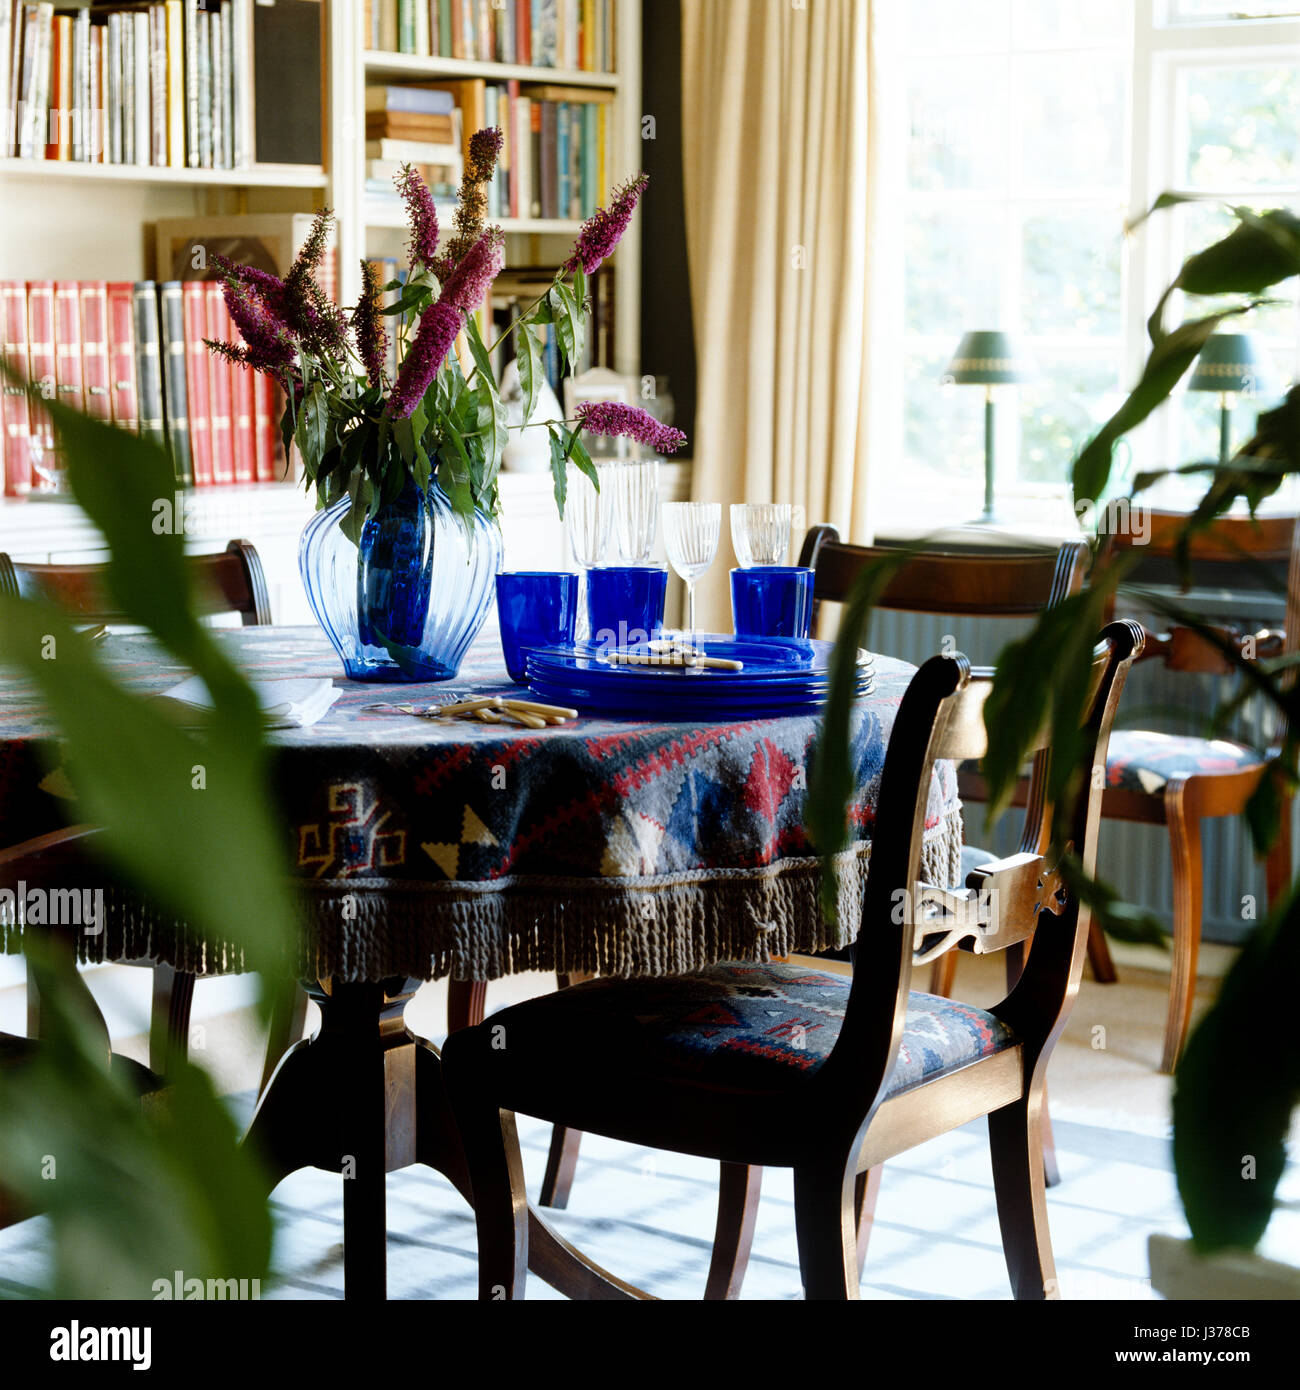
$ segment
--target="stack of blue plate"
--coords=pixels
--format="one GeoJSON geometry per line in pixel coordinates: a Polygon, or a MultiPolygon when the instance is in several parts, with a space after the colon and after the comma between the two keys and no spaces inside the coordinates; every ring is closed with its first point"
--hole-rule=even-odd
{"type": "MultiPolygon", "coordinates": [[[[526,662],[529,688],[542,701],[599,712],[654,715],[667,720],[749,718],[802,713],[823,707],[829,693],[829,664],[833,643],[817,640],[738,638],[729,635],[695,634],[692,645],[708,656],[743,662],[742,671],[668,666],[622,665],[609,663],[602,647],[588,642],[533,651],[526,662]]],[[[859,651],[856,695],[868,694],[873,684],[873,665],[870,653],[859,651]]],[[[626,647],[628,653],[650,653],[647,645],[626,647]]]]}

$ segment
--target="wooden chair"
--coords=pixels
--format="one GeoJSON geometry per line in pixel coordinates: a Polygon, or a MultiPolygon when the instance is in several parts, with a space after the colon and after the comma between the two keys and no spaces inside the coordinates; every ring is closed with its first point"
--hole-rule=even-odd
{"type": "MultiPolygon", "coordinates": [[[[1194,997],[1202,915],[1203,870],[1200,823],[1206,817],[1239,816],[1257,787],[1269,752],[1231,741],[1119,728],[1112,735],[1102,810],[1103,817],[1168,826],[1173,876],[1173,954],[1170,991],[1160,1071],[1173,1072],[1187,1034],[1194,997]]],[[[1300,530],[1295,517],[1222,517],[1191,541],[1190,558],[1202,582],[1217,568],[1241,565],[1245,557],[1279,567],[1288,565],[1286,631],[1251,634],[1259,659],[1295,651],[1300,640],[1300,530]]],[[[1152,511],[1149,539],[1131,527],[1115,527],[1105,538],[1099,566],[1140,546],[1141,568],[1135,578],[1173,581],[1175,537],[1187,521],[1186,514],[1152,511]]],[[[1235,670],[1208,641],[1188,627],[1174,626],[1159,634],[1148,634],[1142,660],[1162,660],[1169,671],[1230,676],[1235,670]]],[[[1269,903],[1288,890],[1291,880],[1291,802],[1285,800],[1279,837],[1265,864],[1269,903]]],[[[1239,646],[1247,634],[1223,627],[1221,635],[1239,646]]],[[[1124,518],[1127,508],[1110,511],[1106,519],[1124,518]]]]}
{"type": "MultiPolygon", "coordinates": [[[[1040,1120],[1046,1066],[1077,993],[1087,942],[1088,913],[1043,855],[1021,856],[1001,868],[1001,885],[1020,907],[986,926],[965,918],[949,925],[948,936],[976,934],[987,951],[1033,940],[1020,978],[1002,1002],[987,1011],[910,989],[914,951],[943,926],[919,907],[934,897],[917,879],[932,766],[937,759],[979,759],[986,749],[983,710],[991,679],[973,674],[964,656],[934,657],[916,674],[900,706],[883,770],[858,951],[851,978],[792,965],[733,963],[678,978],[599,979],[506,1009],[485,1024],[451,1034],[442,1053],[444,1075],[470,1167],[478,1227],[481,1298],[522,1297],[527,1267],[528,1217],[514,1111],[633,1143],[687,1153],[731,1165],[792,1167],[800,1270],[808,1299],[844,1299],[858,1296],[858,1206],[869,1174],[887,1159],[985,1114],[988,1118],[999,1221],[1013,1292],[1018,1299],[1052,1298],[1058,1294],[1046,1214],[1040,1120]],[[718,1043],[715,1007],[735,1017],[718,1043]]],[[[1089,754],[1081,773],[1103,760],[1119,692],[1143,634],[1135,623],[1108,625],[1095,656],[1087,722],[1089,754]]],[[[1102,793],[1085,774],[1067,820],[1069,844],[1092,870],[1102,793]]]]}
{"type": "MultiPolygon", "coordinates": [[[[1034,617],[1081,588],[1088,568],[1089,548],[1083,540],[1064,542],[1058,547],[971,547],[968,551],[928,550],[913,557],[892,579],[876,606],[885,610],[968,618],[1013,620],[1034,617]]],[[[871,565],[897,552],[897,547],[851,545],[841,542],[835,528],[824,524],[808,531],[798,563],[814,570],[814,632],[823,602],[845,602],[859,575],[871,565]]],[[[1038,757],[1014,801],[1026,811],[1019,852],[1040,853],[1046,851],[1045,756],[1038,757]]],[[[1096,926],[1090,934],[1089,955],[1094,974],[1105,983],[1116,977],[1102,930],[1096,926]]],[[[959,957],[948,951],[933,963],[929,992],[950,995],[959,957]]],[[[983,779],[976,767],[959,769],[959,789],[964,803],[981,802],[987,798],[983,779]]],[[[968,843],[962,853],[963,881],[975,866],[996,856],[968,843]]],[[[1018,955],[1012,952],[1007,964],[1012,967],[1018,955]]]]}
{"type": "MultiPolygon", "coordinates": [[[[16,895],[21,889],[69,890],[102,886],[102,876],[91,870],[86,847],[100,831],[84,825],[53,832],[0,851],[0,887],[16,895]]],[[[75,967],[76,959],[75,927],[48,924],[38,928],[28,924],[24,932],[39,931],[55,949],[55,958],[67,988],[78,991],[82,1014],[96,1031],[97,1049],[102,1048],[103,1063],[142,1097],[159,1089],[162,1083],[152,1071],[131,1059],[112,1052],[107,1024],[75,967]]],[[[0,1070],[13,1073],[33,1060],[40,1045],[38,1037],[30,1032],[27,1038],[0,1032],[0,1070]]],[[[0,1229],[37,1214],[4,1189],[0,1174],[0,1229]]]]}
{"type": "MultiPolygon", "coordinates": [[[[128,621],[107,590],[103,563],[16,563],[0,552],[0,595],[40,598],[58,605],[74,619],[112,624],[128,621]]],[[[223,552],[190,557],[199,611],[210,616],[238,613],[244,626],[268,626],[272,620],[269,593],[260,557],[251,542],[232,539],[223,552]]],[[[150,963],[153,973],[150,1054],[151,1069],[165,1075],[173,1048],[183,1057],[187,1049],[195,976],[160,963],[150,963]]],[[[274,1020],[263,1084],[287,1045],[301,1035],[305,1020],[306,996],[298,990],[290,1013],[274,1020]]],[[[28,1031],[31,1036],[39,1035],[39,1004],[34,986],[28,990],[28,1031]]]]}

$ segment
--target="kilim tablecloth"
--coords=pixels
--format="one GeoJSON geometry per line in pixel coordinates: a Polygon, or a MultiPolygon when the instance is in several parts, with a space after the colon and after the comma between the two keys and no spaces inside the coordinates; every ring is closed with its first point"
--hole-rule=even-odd
{"type": "MultiPolygon", "coordinates": [[[[527,969],[598,971],[603,974],[673,974],[729,959],[754,959],[843,945],[857,934],[874,806],[890,728],[913,667],[878,655],[874,690],[855,709],[852,748],[859,794],[851,812],[858,838],[841,860],[838,925],[826,922],[817,907],[820,866],[804,831],[806,769],[819,718],[807,715],[740,721],[674,723],[667,691],[662,719],[589,717],[542,730],[455,720],[435,721],[366,708],[378,702],[426,704],[446,696],[448,685],[392,686],[348,682],[321,632],[305,628],[248,628],[220,634],[240,668],[259,680],[324,675],[345,689],[325,718],[311,728],[271,733],[289,850],[302,884],[298,976],[379,980],[391,977],[489,979],[527,969]]],[[[81,818],[57,739],[30,684],[9,674],[0,680],[0,844],[8,845],[81,818]]],[[[157,959],[199,974],[240,969],[239,950],[110,889],[103,932],[82,938],[86,959],[157,959]]],[[[922,872],[927,881],[946,885],[959,879],[961,819],[954,768],[939,763],[931,786],[922,872]]],[[[163,691],[189,674],[144,636],[112,635],[98,650],[124,684],[142,693],[163,691]]],[[[521,693],[508,679],[494,637],[477,643],[452,686],[457,693],[521,693]]]]}

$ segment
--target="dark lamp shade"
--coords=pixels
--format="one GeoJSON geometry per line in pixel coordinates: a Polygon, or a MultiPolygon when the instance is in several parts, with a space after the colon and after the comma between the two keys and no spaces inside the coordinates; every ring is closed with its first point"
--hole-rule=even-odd
{"type": "Polygon", "coordinates": [[[1036,375],[1033,365],[1010,334],[998,331],[972,331],[964,335],[947,369],[946,378],[957,384],[973,384],[994,385],[1029,381],[1036,375]]]}
{"type": "Polygon", "coordinates": [[[1218,333],[1209,338],[1199,354],[1194,371],[1188,383],[1188,390],[1237,393],[1242,392],[1258,395],[1268,394],[1270,371],[1266,357],[1253,335],[1245,333],[1218,333]]]}

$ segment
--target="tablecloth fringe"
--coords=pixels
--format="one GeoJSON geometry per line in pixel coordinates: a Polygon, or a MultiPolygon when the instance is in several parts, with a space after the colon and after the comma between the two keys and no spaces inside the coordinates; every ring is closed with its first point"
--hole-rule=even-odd
{"type": "MultiPolygon", "coordinates": [[[[579,971],[621,976],[682,973],[729,959],[759,959],[844,946],[857,935],[870,846],[860,842],[838,857],[837,923],[828,922],[819,908],[821,860],[807,856],[751,869],[707,870],[642,878],[516,878],[487,883],[339,880],[311,883],[311,892],[296,894],[302,916],[295,960],[285,962],[300,978],[381,979],[400,977],[492,980],[524,970],[579,971]]],[[[104,930],[77,938],[82,961],[161,959],[184,971],[206,976],[243,970],[244,953],[238,941],[204,934],[120,890],[107,889],[104,930]]],[[[960,880],[961,813],[957,808],[926,836],[920,873],[925,882],[946,885],[960,880]]],[[[21,927],[0,924],[0,950],[21,950],[21,927]]]]}

